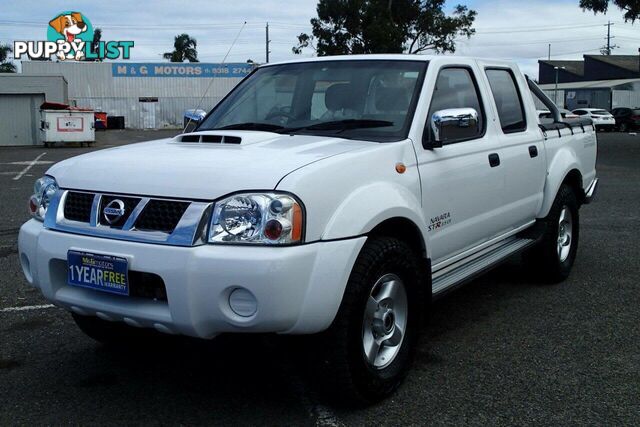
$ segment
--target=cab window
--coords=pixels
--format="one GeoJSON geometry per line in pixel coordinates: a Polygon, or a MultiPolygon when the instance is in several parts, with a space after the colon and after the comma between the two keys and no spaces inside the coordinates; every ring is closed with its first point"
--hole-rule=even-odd
{"type": "Polygon", "coordinates": [[[486,73],[495,103],[502,130],[504,134],[526,131],[526,122],[524,106],[513,74],[510,70],[504,69],[487,69],[486,73]]]}

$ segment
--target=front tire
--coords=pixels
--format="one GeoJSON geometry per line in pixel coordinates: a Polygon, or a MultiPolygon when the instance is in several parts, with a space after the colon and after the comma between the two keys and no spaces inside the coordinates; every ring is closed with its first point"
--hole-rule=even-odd
{"type": "Polygon", "coordinates": [[[577,252],[579,240],[579,205],[575,193],[572,188],[563,183],[559,191],[548,215],[542,220],[546,229],[541,240],[533,250],[531,254],[531,264],[539,273],[544,281],[551,283],[557,283],[567,279],[571,271],[577,252]]]}
{"type": "Polygon", "coordinates": [[[339,311],[331,327],[319,337],[323,368],[321,380],[326,387],[326,391],[333,399],[338,398],[340,403],[367,404],[381,400],[393,392],[400,384],[407,373],[412,361],[422,317],[423,297],[419,258],[405,242],[389,237],[371,237],[364,246],[351,273],[339,311]]]}

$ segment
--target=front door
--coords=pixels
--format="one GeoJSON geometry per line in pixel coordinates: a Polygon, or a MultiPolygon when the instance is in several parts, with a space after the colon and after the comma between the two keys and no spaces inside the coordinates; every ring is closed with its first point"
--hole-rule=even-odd
{"type": "Polygon", "coordinates": [[[474,108],[478,113],[480,124],[478,134],[461,140],[449,140],[441,147],[428,150],[417,146],[417,155],[422,187],[422,203],[429,234],[432,261],[434,265],[496,236],[503,232],[504,227],[501,221],[501,212],[505,185],[503,168],[492,159],[499,155],[499,141],[487,136],[486,100],[482,98],[477,82],[476,70],[468,66],[452,67],[447,66],[439,70],[424,132],[428,132],[427,138],[433,138],[430,129],[430,117],[437,111],[454,108],[474,108]]]}

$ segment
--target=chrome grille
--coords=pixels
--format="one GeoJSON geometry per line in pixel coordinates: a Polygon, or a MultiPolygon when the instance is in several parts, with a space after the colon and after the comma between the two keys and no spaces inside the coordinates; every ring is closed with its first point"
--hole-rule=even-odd
{"type": "Polygon", "coordinates": [[[66,202],[64,208],[64,216],[67,220],[89,223],[90,221],[92,204],[94,199],[94,194],[78,192],[69,192],[66,198],[66,202]]]}
{"type": "Polygon", "coordinates": [[[160,200],[152,200],[151,199],[135,222],[135,228],[139,230],[150,231],[160,231],[169,233],[174,230],[189,205],[189,202],[183,202],[160,200]]]}
{"type": "Polygon", "coordinates": [[[179,246],[191,246],[203,244],[202,232],[209,220],[212,202],[176,200],[138,196],[96,193],[68,190],[59,190],[52,200],[45,219],[45,226],[50,229],[79,234],[123,240],[179,246]],[[120,219],[114,213],[109,214],[110,224],[103,211],[114,199],[123,202],[115,204],[120,208],[124,204],[124,213],[120,219]]]}

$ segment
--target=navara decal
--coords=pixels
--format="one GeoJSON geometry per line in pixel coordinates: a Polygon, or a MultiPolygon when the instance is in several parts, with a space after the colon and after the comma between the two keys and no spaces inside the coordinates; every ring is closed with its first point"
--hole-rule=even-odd
{"type": "Polygon", "coordinates": [[[450,224],[452,220],[450,212],[446,212],[430,219],[430,223],[428,226],[428,232],[435,231],[446,226],[450,224]]]}

